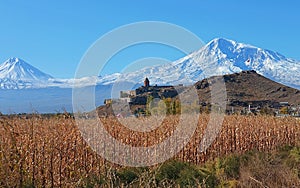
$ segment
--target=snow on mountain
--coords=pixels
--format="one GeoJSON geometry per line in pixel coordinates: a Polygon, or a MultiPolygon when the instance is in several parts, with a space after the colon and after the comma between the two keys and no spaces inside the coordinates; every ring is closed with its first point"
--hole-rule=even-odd
{"type": "Polygon", "coordinates": [[[16,89],[25,88],[38,87],[42,87],[44,83],[53,78],[53,77],[41,71],[27,63],[23,60],[18,58],[10,58],[2,64],[0,66],[0,88],[3,89],[16,89]]]}
{"type": "Polygon", "coordinates": [[[67,88],[71,88],[74,86],[79,87],[83,87],[87,86],[96,85],[99,80],[97,76],[86,77],[77,79],[60,79],[54,78],[48,74],[44,73],[31,65],[27,63],[23,60],[19,58],[11,58],[0,65],[0,89],[18,89],[39,88],[54,87],[67,88]]]}
{"type": "Polygon", "coordinates": [[[53,77],[49,75],[45,73],[44,73],[36,68],[27,63],[23,60],[18,58],[10,58],[2,64],[0,66],[0,79],[22,80],[25,81],[31,81],[36,80],[34,81],[41,80],[47,80],[53,77]]]}
{"type": "Polygon", "coordinates": [[[103,76],[99,82],[102,84],[111,84],[117,81],[142,82],[146,76],[150,79],[151,83],[160,84],[191,84],[204,78],[216,75],[228,74],[245,70],[254,70],[264,76],[280,83],[294,87],[300,88],[300,62],[295,60],[290,59],[276,52],[259,48],[249,45],[222,38],[218,38],[213,40],[198,50],[174,62],[169,64],[147,67],[139,71],[123,74],[116,74],[103,76]]]}
{"type": "Polygon", "coordinates": [[[168,64],[146,67],[138,71],[127,73],[116,73],[100,77],[96,76],[88,77],[77,79],[58,79],[54,78],[49,75],[44,73],[18,58],[12,58],[0,65],[0,89],[7,89],[36,88],[55,87],[66,88],[90,86],[93,85],[110,85],[119,82],[130,83],[134,86],[140,85],[147,76],[150,80],[151,84],[159,84],[157,85],[170,84],[174,85],[181,84],[192,84],[205,78],[217,75],[229,74],[246,70],[253,70],[266,77],[283,84],[297,88],[300,88],[300,62],[286,57],[276,52],[259,48],[249,45],[222,38],[218,38],[211,41],[200,49],[174,62],[168,64]]]}

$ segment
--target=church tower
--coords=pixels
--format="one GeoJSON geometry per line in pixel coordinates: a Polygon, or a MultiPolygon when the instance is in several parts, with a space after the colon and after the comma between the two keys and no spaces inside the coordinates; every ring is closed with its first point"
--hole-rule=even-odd
{"type": "Polygon", "coordinates": [[[149,87],[150,85],[149,79],[146,77],[144,81],[144,87],[149,87]]]}

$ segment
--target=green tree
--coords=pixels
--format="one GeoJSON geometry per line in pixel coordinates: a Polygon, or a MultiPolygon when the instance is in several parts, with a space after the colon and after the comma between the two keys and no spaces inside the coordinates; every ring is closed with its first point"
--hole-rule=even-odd
{"type": "Polygon", "coordinates": [[[280,113],[283,114],[288,114],[288,107],[284,106],[286,107],[282,107],[280,110],[280,113]]]}
{"type": "Polygon", "coordinates": [[[166,114],[168,115],[172,114],[172,99],[170,98],[164,98],[163,100],[166,106],[166,114]]]}
{"type": "Polygon", "coordinates": [[[181,114],[181,103],[179,99],[176,99],[175,102],[175,114],[181,114]]]}
{"type": "Polygon", "coordinates": [[[146,114],[147,116],[151,115],[151,104],[154,99],[155,98],[151,95],[149,95],[148,97],[147,95],[146,109],[146,114]]]}

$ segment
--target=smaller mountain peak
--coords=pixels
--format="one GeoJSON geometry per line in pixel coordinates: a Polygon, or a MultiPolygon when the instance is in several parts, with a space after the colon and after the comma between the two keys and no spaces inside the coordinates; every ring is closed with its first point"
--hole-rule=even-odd
{"type": "Polygon", "coordinates": [[[12,63],[21,61],[20,60],[20,59],[16,57],[12,57],[8,59],[7,62],[11,62],[12,63]]]}
{"type": "Polygon", "coordinates": [[[3,63],[6,64],[13,65],[16,64],[28,64],[23,60],[21,59],[16,57],[12,57],[10,58],[3,63]]]}
{"type": "Polygon", "coordinates": [[[38,69],[29,64],[20,58],[12,57],[7,60],[2,64],[0,66],[0,79],[8,79],[17,81],[24,80],[22,81],[34,80],[36,81],[47,80],[53,77],[49,75],[45,73],[44,73],[38,69]]]}

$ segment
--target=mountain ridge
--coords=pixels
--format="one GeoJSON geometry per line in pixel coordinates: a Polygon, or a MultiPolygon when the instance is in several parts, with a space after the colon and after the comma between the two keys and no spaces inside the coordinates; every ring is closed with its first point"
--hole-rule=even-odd
{"type": "Polygon", "coordinates": [[[200,80],[213,76],[228,74],[249,70],[254,70],[258,73],[274,81],[296,88],[300,88],[300,62],[286,57],[282,54],[250,45],[223,38],[214,39],[198,50],[169,64],[158,65],[150,67],[146,67],[138,71],[126,73],[116,73],[99,77],[95,76],[77,79],[58,79],[40,71],[18,58],[12,58],[8,60],[0,66],[0,89],[14,89],[48,87],[59,87],[63,88],[82,87],[90,85],[112,85],[118,82],[130,82],[134,85],[141,83],[146,76],[154,83],[160,85],[175,85],[180,84],[191,85],[200,80]],[[9,70],[7,62],[20,61],[26,65],[24,70],[34,70],[32,71],[25,71],[26,75],[21,71],[22,65],[16,73],[8,74],[9,70]],[[31,72],[38,72],[37,76],[31,72]],[[6,73],[2,73],[5,69],[6,73]]]}
{"type": "Polygon", "coordinates": [[[294,87],[300,88],[300,66],[300,62],[286,57],[277,52],[273,52],[273,51],[255,47],[251,45],[235,42],[235,41],[222,38],[218,38],[213,40],[198,50],[180,59],[169,64],[148,67],[136,72],[123,74],[110,75],[102,77],[101,83],[106,84],[111,84],[119,80],[124,80],[128,81],[143,80],[146,74],[153,83],[161,84],[192,84],[202,79],[212,76],[229,74],[246,70],[254,70],[260,74],[275,81],[294,87]]]}

